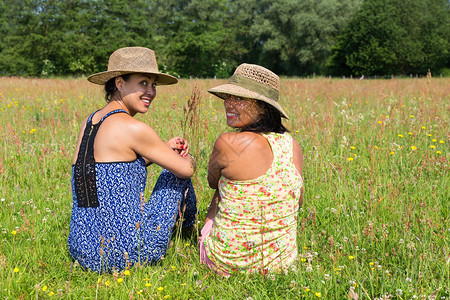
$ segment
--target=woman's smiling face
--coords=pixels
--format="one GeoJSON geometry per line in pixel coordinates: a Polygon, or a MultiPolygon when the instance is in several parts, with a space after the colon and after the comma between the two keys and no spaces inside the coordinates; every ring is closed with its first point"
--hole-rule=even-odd
{"type": "Polygon", "coordinates": [[[150,105],[153,100],[156,96],[156,75],[146,74],[131,74],[127,81],[126,81],[119,77],[120,78],[118,82],[116,80],[116,84],[120,92],[121,98],[124,103],[128,109],[130,115],[134,115],[139,112],[139,113],[143,113],[147,112],[150,105]]]}
{"type": "Polygon", "coordinates": [[[259,106],[257,102],[258,100],[240,97],[226,94],[224,98],[224,106],[226,111],[227,125],[234,128],[243,128],[253,124],[258,121],[260,116],[263,112],[263,109],[259,106]]]}

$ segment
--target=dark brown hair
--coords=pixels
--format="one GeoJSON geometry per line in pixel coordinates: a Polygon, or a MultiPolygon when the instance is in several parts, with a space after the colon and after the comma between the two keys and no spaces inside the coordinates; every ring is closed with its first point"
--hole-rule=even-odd
{"type": "Polygon", "coordinates": [[[263,112],[255,123],[249,125],[241,129],[241,132],[247,131],[251,132],[262,133],[270,133],[268,132],[283,133],[290,131],[282,124],[282,117],[280,112],[268,103],[261,101],[257,101],[257,103],[263,110],[263,112]]]}
{"type": "MultiPolygon", "coordinates": [[[[108,80],[105,84],[104,88],[105,92],[105,98],[106,102],[110,102],[113,95],[117,90],[117,88],[115,84],[115,80],[118,76],[108,80]]],[[[122,77],[124,81],[128,81],[129,78],[131,74],[123,74],[125,75],[120,75],[120,77],[122,77]]]]}

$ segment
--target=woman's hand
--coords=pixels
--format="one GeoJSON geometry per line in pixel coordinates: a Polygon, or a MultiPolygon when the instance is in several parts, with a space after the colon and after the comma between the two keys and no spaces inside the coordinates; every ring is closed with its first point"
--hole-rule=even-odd
{"type": "Polygon", "coordinates": [[[172,138],[166,142],[167,147],[168,146],[180,155],[180,156],[185,157],[189,152],[189,146],[188,141],[181,137],[174,137],[172,138]]]}

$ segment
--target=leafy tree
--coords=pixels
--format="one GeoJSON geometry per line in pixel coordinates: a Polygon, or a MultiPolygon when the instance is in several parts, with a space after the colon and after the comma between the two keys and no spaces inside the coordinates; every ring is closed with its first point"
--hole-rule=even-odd
{"type": "Polygon", "coordinates": [[[329,70],[337,74],[373,74],[425,72],[428,67],[433,70],[449,65],[449,43],[450,29],[448,0],[363,0],[327,0],[114,0],[36,0],[6,1],[0,0],[0,75],[48,76],[55,75],[81,75],[105,70],[109,55],[118,48],[128,46],[145,46],[155,50],[160,67],[163,71],[183,77],[228,77],[237,65],[243,62],[260,64],[284,75],[324,74],[328,60],[329,70]]]}
{"type": "Polygon", "coordinates": [[[330,70],[335,74],[375,75],[421,73],[425,74],[428,69],[437,69],[449,62],[450,35],[449,2],[445,0],[406,0],[402,1],[390,0],[371,0],[364,2],[360,10],[347,25],[335,48],[329,64],[330,70]]]}
{"type": "Polygon", "coordinates": [[[27,75],[29,74],[38,75],[40,70],[36,64],[39,62],[39,54],[33,55],[36,49],[41,50],[42,36],[38,34],[33,30],[39,26],[39,19],[36,12],[37,5],[36,1],[14,1],[7,4],[2,3],[3,8],[1,12],[2,18],[2,42],[0,46],[0,69],[3,75],[8,75],[12,74],[19,75],[27,75]],[[35,49],[32,51],[29,49],[35,49]]]}
{"type": "Polygon", "coordinates": [[[154,13],[156,18],[158,44],[154,47],[160,49],[163,54],[162,63],[163,68],[171,70],[184,77],[192,76],[201,77],[210,77],[216,75],[227,76],[234,65],[234,54],[239,51],[239,45],[235,40],[235,29],[229,26],[228,20],[232,17],[228,0],[157,0],[154,13]]]}
{"type": "Polygon", "coordinates": [[[97,1],[81,0],[60,1],[54,0],[26,0],[9,2],[0,20],[4,20],[4,16],[8,16],[8,20],[2,23],[1,28],[6,34],[3,38],[0,50],[0,69],[6,74],[40,76],[78,74],[87,74],[104,70],[108,62],[109,55],[118,48],[126,46],[150,46],[153,29],[151,18],[150,1],[142,0],[125,1],[111,0],[101,0],[97,1]]]}
{"type": "Polygon", "coordinates": [[[250,28],[250,34],[253,38],[254,43],[261,46],[261,51],[256,61],[270,68],[276,72],[291,75],[299,75],[310,74],[314,72],[322,73],[336,39],[345,25],[347,20],[359,7],[360,1],[348,0],[306,0],[302,1],[292,0],[279,0],[275,1],[265,0],[259,2],[259,9],[250,28]]]}
{"type": "Polygon", "coordinates": [[[109,55],[118,48],[130,46],[139,46],[148,47],[154,49],[154,40],[153,38],[156,33],[154,13],[152,7],[152,1],[146,0],[118,1],[120,0],[104,0],[99,2],[95,9],[95,16],[92,22],[92,26],[90,35],[96,37],[96,42],[93,56],[96,63],[96,72],[106,69],[109,55]]]}

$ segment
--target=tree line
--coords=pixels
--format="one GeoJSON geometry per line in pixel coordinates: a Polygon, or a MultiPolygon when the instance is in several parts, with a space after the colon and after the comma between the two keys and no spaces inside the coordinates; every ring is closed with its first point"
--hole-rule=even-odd
{"type": "Polygon", "coordinates": [[[450,71],[450,2],[446,0],[132,0],[30,0],[8,1],[0,0],[0,76],[49,76],[86,75],[106,70],[109,55],[118,48],[128,46],[144,46],[155,50],[160,70],[181,77],[228,77],[237,65],[243,62],[260,64],[279,74],[288,76],[323,75],[392,75],[426,74],[428,69],[437,72],[450,71]]]}

